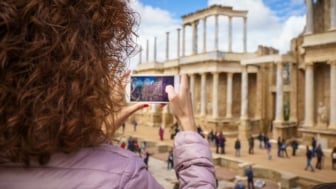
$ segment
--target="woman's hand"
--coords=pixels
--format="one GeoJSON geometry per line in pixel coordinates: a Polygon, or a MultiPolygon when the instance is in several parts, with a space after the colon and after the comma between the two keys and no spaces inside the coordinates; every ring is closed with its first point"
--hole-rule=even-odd
{"type": "Polygon", "coordinates": [[[186,75],[181,75],[180,86],[179,91],[177,94],[174,90],[173,86],[169,85],[166,88],[166,92],[168,93],[168,97],[170,102],[170,104],[172,111],[176,118],[178,123],[181,127],[182,130],[187,131],[196,131],[196,127],[195,124],[193,111],[191,99],[191,94],[188,85],[188,79],[186,75]]]}

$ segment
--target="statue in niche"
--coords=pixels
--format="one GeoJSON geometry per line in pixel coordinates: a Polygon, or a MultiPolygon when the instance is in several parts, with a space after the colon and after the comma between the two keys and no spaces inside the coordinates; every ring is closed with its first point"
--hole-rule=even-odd
{"type": "Polygon", "coordinates": [[[317,119],[318,124],[326,124],[327,122],[327,109],[325,105],[321,102],[319,102],[318,111],[318,121],[317,119]]]}

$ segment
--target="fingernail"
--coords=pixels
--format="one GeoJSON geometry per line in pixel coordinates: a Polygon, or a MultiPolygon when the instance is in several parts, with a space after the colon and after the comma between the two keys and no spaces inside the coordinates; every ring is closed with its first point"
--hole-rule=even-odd
{"type": "Polygon", "coordinates": [[[149,104],[144,104],[143,106],[144,108],[149,107],[149,104]]]}
{"type": "Polygon", "coordinates": [[[166,104],[160,104],[160,108],[163,108],[165,105],[166,104]]]}

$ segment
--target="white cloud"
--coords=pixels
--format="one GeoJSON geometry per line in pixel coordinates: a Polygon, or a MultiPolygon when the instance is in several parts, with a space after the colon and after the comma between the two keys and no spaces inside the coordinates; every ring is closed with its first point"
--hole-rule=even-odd
{"type": "MultiPolygon", "coordinates": [[[[290,40],[302,32],[305,22],[304,16],[302,16],[302,9],[298,9],[301,0],[290,0],[287,4],[291,6],[286,9],[286,13],[279,15],[279,10],[273,10],[265,5],[262,0],[208,0],[208,5],[218,4],[227,6],[231,6],[236,10],[248,10],[248,14],[247,29],[248,33],[247,40],[247,51],[254,52],[259,45],[271,46],[280,50],[284,54],[290,47],[290,40]]],[[[138,41],[145,49],[146,45],[146,40],[149,40],[149,60],[153,61],[153,49],[154,37],[157,36],[157,60],[161,61],[165,59],[166,38],[166,32],[170,32],[169,50],[170,52],[169,58],[175,58],[176,54],[177,28],[181,28],[181,20],[176,20],[169,11],[143,4],[138,0],[132,0],[132,6],[140,15],[139,37],[138,41]]],[[[237,18],[233,20],[233,51],[242,51],[242,19],[237,18]]],[[[227,50],[227,18],[220,18],[220,30],[219,38],[224,41],[218,45],[224,50],[227,50]]],[[[214,23],[213,18],[210,17],[207,22],[207,49],[213,48],[213,27],[214,23]]],[[[198,50],[202,51],[202,23],[200,21],[198,34],[199,38],[198,50]]],[[[189,52],[191,47],[191,36],[186,36],[186,47],[189,52]]],[[[131,67],[138,63],[138,56],[133,58],[131,67]]],[[[145,50],[142,54],[142,61],[146,59],[145,50]]],[[[182,39],[182,31],[181,36],[182,39]]]]}

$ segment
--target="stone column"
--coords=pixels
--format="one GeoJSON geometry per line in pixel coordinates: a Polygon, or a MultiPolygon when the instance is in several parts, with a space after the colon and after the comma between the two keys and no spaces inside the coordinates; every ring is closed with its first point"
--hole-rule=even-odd
{"type": "Polygon", "coordinates": [[[206,27],[207,23],[206,24],[207,20],[207,17],[204,17],[203,20],[203,53],[207,52],[206,51],[206,38],[207,40],[206,33],[206,29],[207,31],[206,27]]]}
{"type": "Polygon", "coordinates": [[[312,1],[314,0],[305,0],[306,8],[306,20],[305,33],[313,33],[313,6],[312,1]]]}
{"type": "Polygon", "coordinates": [[[212,117],[214,118],[218,118],[218,95],[219,79],[219,74],[218,72],[214,72],[213,75],[213,86],[212,95],[213,93],[212,102],[212,117]]]}
{"type": "Polygon", "coordinates": [[[189,80],[190,84],[189,83],[190,88],[189,86],[190,89],[192,101],[192,104],[194,104],[194,96],[195,90],[194,92],[195,86],[195,75],[194,74],[190,74],[189,76],[190,82],[189,80]]]}
{"type": "Polygon", "coordinates": [[[197,54],[198,48],[198,27],[197,27],[198,25],[198,21],[194,21],[192,24],[192,54],[197,54]]]}
{"type": "Polygon", "coordinates": [[[264,90],[263,83],[264,79],[265,81],[264,71],[262,66],[257,66],[258,71],[257,72],[257,84],[256,89],[257,87],[256,96],[256,107],[255,112],[256,110],[255,118],[260,119],[262,118],[263,112],[263,104],[265,100],[263,97],[263,88],[264,90]]]}
{"type": "Polygon", "coordinates": [[[152,103],[154,104],[151,104],[151,110],[154,114],[156,111],[156,103],[152,103]]]}
{"type": "Polygon", "coordinates": [[[298,119],[297,118],[297,83],[294,81],[297,81],[297,65],[292,63],[291,62],[290,77],[290,89],[291,87],[290,96],[290,121],[293,122],[297,122],[298,119]]]}
{"type": "Polygon", "coordinates": [[[140,50],[139,55],[139,62],[137,63],[141,64],[142,62],[142,49],[143,51],[142,46],[140,46],[140,48],[139,52],[140,50]]]}
{"type": "Polygon", "coordinates": [[[214,38],[215,42],[214,40],[215,47],[215,51],[219,50],[218,49],[218,29],[219,31],[218,22],[218,15],[215,15],[215,37],[214,38]]]}
{"type": "Polygon", "coordinates": [[[243,40],[243,49],[244,47],[243,51],[246,52],[247,52],[247,17],[244,17],[243,20],[244,24],[243,29],[244,27],[243,40]]]}
{"type": "Polygon", "coordinates": [[[330,30],[332,30],[336,29],[336,2],[335,0],[331,0],[330,3],[330,30]]]}
{"type": "Polygon", "coordinates": [[[313,67],[313,63],[306,63],[305,78],[305,115],[304,126],[307,127],[312,127],[314,123],[314,82],[313,67]]]}
{"type": "Polygon", "coordinates": [[[154,62],[158,61],[157,60],[157,37],[154,37],[154,52],[153,54],[154,62]]]}
{"type": "Polygon", "coordinates": [[[146,44],[146,62],[149,62],[149,42],[147,39],[146,44]]]}
{"type": "Polygon", "coordinates": [[[242,68],[242,74],[241,97],[241,120],[247,120],[248,118],[248,78],[247,65],[243,65],[242,68]]]}
{"type": "Polygon", "coordinates": [[[166,32],[166,60],[170,59],[169,58],[169,32],[166,32]]]}
{"type": "Polygon", "coordinates": [[[186,56],[185,55],[185,39],[186,41],[185,36],[185,29],[186,25],[183,25],[182,32],[182,57],[186,56]]]}
{"type": "Polygon", "coordinates": [[[201,76],[201,90],[200,88],[201,96],[201,101],[200,99],[201,103],[200,101],[201,105],[201,115],[205,115],[207,103],[206,102],[206,73],[202,73],[201,76]]]}
{"type": "Polygon", "coordinates": [[[281,62],[277,62],[276,65],[277,65],[276,84],[276,109],[275,122],[283,122],[284,118],[283,117],[283,80],[282,76],[283,70],[283,63],[281,62]]]}
{"type": "Polygon", "coordinates": [[[228,18],[228,51],[231,52],[232,52],[232,18],[230,15],[228,18]]]}
{"type": "Polygon", "coordinates": [[[232,96],[233,80],[233,73],[227,73],[227,91],[226,108],[226,118],[232,118],[232,96]]]}
{"type": "Polygon", "coordinates": [[[330,109],[329,124],[329,128],[331,128],[336,129],[336,60],[330,62],[330,109]]]}
{"type": "Polygon", "coordinates": [[[180,30],[182,29],[178,28],[177,29],[177,58],[181,57],[180,56],[180,30]]]}

